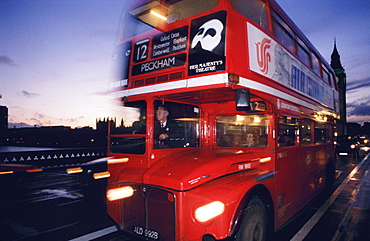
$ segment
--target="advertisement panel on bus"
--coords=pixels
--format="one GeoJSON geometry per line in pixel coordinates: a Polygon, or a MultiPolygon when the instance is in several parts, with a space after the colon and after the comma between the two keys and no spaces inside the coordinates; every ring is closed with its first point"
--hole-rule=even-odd
{"type": "Polygon", "coordinates": [[[257,73],[265,76],[287,87],[295,90],[333,109],[334,109],[334,101],[333,103],[334,94],[332,88],[326,84],[316,75],[287,51],[285,48],[280,45],[272,38],[251,24],[249,22],[247,26],[248,36],[249,61],[251,70],[257,73]]]}

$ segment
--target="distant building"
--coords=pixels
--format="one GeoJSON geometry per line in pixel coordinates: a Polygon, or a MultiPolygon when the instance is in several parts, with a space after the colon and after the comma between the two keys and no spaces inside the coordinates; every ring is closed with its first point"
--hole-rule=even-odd
{"type": "Polygon", "coordinates": [[[0,106],[0,131],[8,129],[8,108],[5,106],[0,106]]]}
{"type": "MultiPolygon", "coordinates": [[[[50,126],[19,128],[13,128],[4,130],[5,136],[4,141],[0,144],[4,145],[27,146],[53,147],[66,148],[95,147],[107,147],[108,123],[108,119],[103,121],[97,121],[97,129],[95,130],[91,127],[75,128],[73,129],[67,126],[50,126]]],[[[115,122],[111,125],[115,126],[115,122]]]]}
{"type": "Polygon", "coordinates": [[[108,135],[108,128],[112,129],[111,130],[115,128],[116,126],[115,120],[109,119],[110,118],[104,118],[103,120],[99,119],[96,119],[96,130],[101,133],[108,135]]]}
{"type": "Polygon", "coordinates": [[[363,126],[362,127],[362,134],[365,134],[369,136],[370,138],[370,122],[365,122],[363,126]]]}
{"type": "Polygon", "coordinates": [[[357,135],[364,134],[362,130],[363,130],[360,124],[358,123],[347,123],[347,134],[352,135],[357,135]]]}
{"type": "Polygon", "coordinates": [[[5,106],[0,106],[0,145],[5,142],[6,138],[6,135],[8,127],[8,108],[5,106]]]}
{"type": "Polygon", "coordinates": [[[343,135],[347,134],[347,119],[346,114],[347,116],[346,109],[346,74],[344,68],[343,68],[340,60],[340,56],[337,49],[336,45],[336,41],[334,41],[334,48],[331,57],[331,62],[330,64],[332,68],[333,68],[335,72],[339,95],[339,108],[340,120],[338,120],[337,127],[338,135],[343,135]]]}
{"type": "Polygon", "coordinates": [[[131,134],[135,131],[140,131],[144,128],[143,134],[145,131],[145,125],[136,125],[136,130],[131,127],[125,127],[123,119],[122,119],[117,122],[116,118],[112,118],[96,119],[96,131],[91,127],[75,128],[73,129],[68,126],[39,126],[20,128],[8,128],[8,108],[4,106],[0,106],[0,145],[13,146],[48,147],[71,148],[100,147],[108,147],[108,133],[121,134],[131,134]]]}

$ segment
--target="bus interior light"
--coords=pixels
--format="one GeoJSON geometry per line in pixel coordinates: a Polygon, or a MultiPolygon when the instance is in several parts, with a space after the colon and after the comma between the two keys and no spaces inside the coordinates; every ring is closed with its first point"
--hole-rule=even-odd
{"type": "Polygon", "coordinates": [[[147,11],[160,5],[160,3],[156,1],[152,1],[148,3],[136,8],[131,10],[130,12],[129,10],[129,13],[135,16],[142,14],[147,11]]]}
{"type": "Polygon", "coordinates": [[[254,117],[253,122],[258,123],[262,122],[261,121],[261,118],[259,116],[255,116],[257,117],[254,117]]]}
{"type": "Polygon", "coordinates": [[[167,20],[167,17],[164,16],[160,14],[153,10],[151,10],[150,13],[155,16],[165,21],[167,20]]]}

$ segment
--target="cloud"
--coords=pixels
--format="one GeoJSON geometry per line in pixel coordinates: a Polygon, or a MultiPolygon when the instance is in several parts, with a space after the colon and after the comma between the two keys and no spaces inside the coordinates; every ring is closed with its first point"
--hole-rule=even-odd
{"type": "Polygon", "coordinates": [[[350,108],[350,112],[347,114],[350,115],[365,116],[369,115],[370,111],[370,106],[368,105],[359,105],[355,106],[350,106],[353,108],[350,108]]]}
{"type": "Polygon", "coordinates": [[[42,126],[45,124],[43,122],[36,118],[30,118],[30,120],[34,123],[36,123],[34,124],[38,126],[42,126]]]}
{"type": "Polygon", "coordinates": [[[8,128],[25,128],[34,127],[34,125],[30,125],[26,123],[22,123],[10,122],[8,124],[8,128]]]}
{"type": "Polygon", "coordinates": [[[27,98],[34,98],[40,96],[40,94],[36,93],[32,93],[25,90],[24,90],[20,92],[21,95],[27,98]]]}
{"type": "Polygon", "coordinates": [[[369,122],[370,118],[370,115],[359,116],[353,115],[352,116],[348,116],[347,118],[347,122],[352,123],[358,123],[362,125],[366,122],[369,122]]]}
{"type": "MultiPolygon", "coordinates": [[[[67,127],[71,125],[77,127],[82,126],[86,126],[86,124],[81,124],[81,122],[83,123],[85,119],[85,117],[81,115],[76,117],[68,118],[60,118],[38,112],[34,112],[27,115],[29,116],[25,118],[21,121],[17,120],[20,118],[12,118],[15,117],[14,115],[9,117],[9,122],[13,123],[12,124],[11,127],[15,126],[16,123],[21,123],[22,121],[23,126],[23,127],[44,126],[65,126],[67,127]]],[[[15,127],[20,127],[20,124],[15,127]]]]}
{"type": "Polygon", "coordinates": [[[76,124],[74,123],[79,123],[80,121],[85,119],[85,117],[83,116],[79,116],[79,117],[64,119],[58,119],[64,123],[66,122],[69,123],[76,124]]]}
{"type": "Polygon", "coordinates": [[[347,92],[353,92],[359,89],[367,87],[370,87],[370,77],[368,78],[363,80],[359,80],[351,82],[347,82],[347,89],[346,87],[347,92]]]}
{"type": "Polygon", "coordinates": [[[0,55],[0,65],[4,64],[5,65],[14,66],[18,66],[12,59],[7,56],[3,55],[0,55]]]}
{"type": "Polygon", "coordinates": [[[37,118],[44,119],[45,117],[45,115],[40,113],[37,113],[36,111],[35,115],[37,118]]]}
{"type": "Polygon", "coordinates": [[[80,116],[71,118],[59,118],[51,116],[46,115],[41,113],[35,112],[30,120],[33,123],[40,126],[59,125],[63,125],[65,126],[77,124],[81,121],[82,121],[86,118],[84,116],[80,116]]]}
{"type": "Polygon", "coordinates": [[[351,94],[352,102],[347,102],[347,122],[353,122],[362,123],[370,121],[370,96],[366,92],[368,92],[370,85],[370,78],[368,77],[363,79],[350,82],[347,82],[347,94],[351,94]],[[365,92],[365,96],[361,93],[365,92]]]}
{"type": "Polygon", "coordinates": [[[365,96],[361,98],[360,98],[355,101],[351,103],[347,103],[347,108],[348,116],[354,115],[357,116],[368,116],[370,112],[370,96],[365,96]]]}

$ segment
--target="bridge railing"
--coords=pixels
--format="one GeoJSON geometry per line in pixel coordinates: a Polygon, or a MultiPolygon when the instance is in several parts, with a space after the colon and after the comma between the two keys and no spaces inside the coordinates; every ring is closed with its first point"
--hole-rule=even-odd
{"type": "Polygon", "coordinates": [[[32,165],[39,168],[49,168],[61,166],[78,165],[89,161],[107,156],[107,148],[80,148],[78,149],[68,149],[48,150],[38,151],[16,152],[6,152],[0,153],[0,164],[23,164],[32,165]]]}

